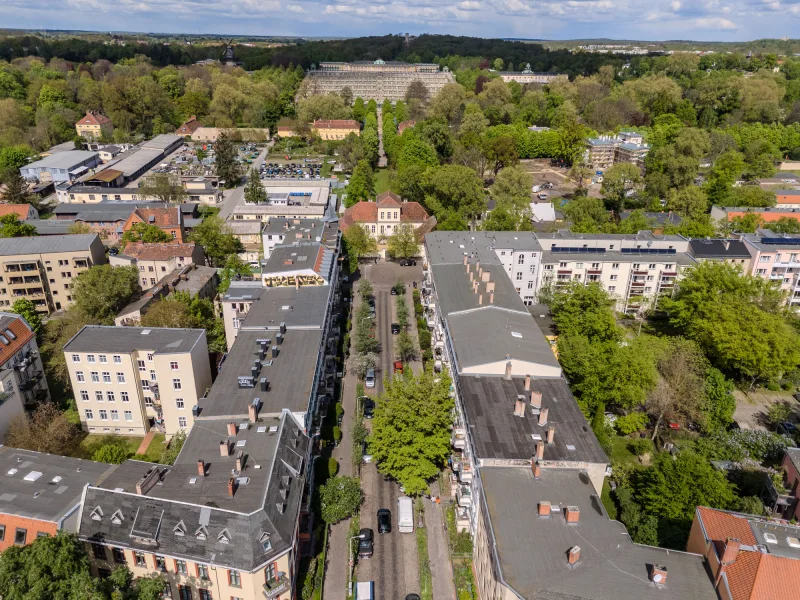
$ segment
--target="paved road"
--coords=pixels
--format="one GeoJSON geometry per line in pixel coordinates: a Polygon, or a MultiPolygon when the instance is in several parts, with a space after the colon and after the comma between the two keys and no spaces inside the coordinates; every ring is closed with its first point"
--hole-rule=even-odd
{"type": "MultiPolygon", "coordinates": [[[[227,220],[229,216],[232,212],[235,206],[243,202],[244,198],[244,192],[247,176],[245,176],[241,184],[235,188],[229,190],[225,190],[223,194],[223,200],[219,215],[223,220],[227,220]]],[[[261,165],[267,157],[269,151],[269,147],[265,147],[254,161],[252,167],[258,171],[261,165]]]]}
{"type": "Polygon", "coordinates": [[[386,167],[388,163],[387,157],[386,157],[383,144],[382,117],[382,107],[380,104],[377,108],[377,121],[379,140],[379,152],[378,167],[386,167]]]}

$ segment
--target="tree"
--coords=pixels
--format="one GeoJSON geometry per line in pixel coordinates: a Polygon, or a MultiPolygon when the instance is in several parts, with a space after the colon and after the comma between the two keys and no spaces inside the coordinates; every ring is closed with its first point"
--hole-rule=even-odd
{"type": "Polygon", "coordinates": [[[365,158],[364,144],[361,137],[354,133],[349,133],[338,147],[339,160],[343,167],[348,171],[353,171],[358,163],[365,158]]]}
{"type": "Polygon", "coordinates": [[[114,318],[139,290],[138,281],[138,269],[134,266],[123,266],[115,267],[106,264],[92,266],[87,270],[77,275],[74,280],[72,294],[75,308],[91,319],[107,324],[113,324],[114,318]]]}
{"type": "Polygon", "coordinates": [[[476,220],[486,211],[487,201],[483,188],[483,181],[471,168],[459,165],[445,165],[441,167],[427,169],[422,186],[426,193],[425,203],[441,222],[448,211],[455,211],[462,219],[472,221],[476,220]]]}
{"type": "Polygon", "coordinates": [[[729,205],[727,200],[731,192],[733,183],[740,177],[745,167],[745,162],[742,154],[734,150],[729,150],[720,154],[712,167],[707,181],[705,185],[705,190],[711,204],[722,205],[729,205]]]}
{"type": "Polygon", "coordinates": [[[414,340],[407,331],[401,331],[398,335],[395,344],[395,355],[401,362],[408,362],[416,359],[418,355],[417,346],[414,340]]]}
{"type": "Polygon", "coordinates": [[[241,164],[238,160],[238,152],[237,147],[230,134],[224,129],[219,135],[214,145],[215,155],[215,164],[216,174],[224,183],[226,187],[231,188],[238,185],[242,175],[242,171],[241,164]]]}
{"type": "Polygon", "coordinates": [[[386,384],[384,393],[379,397],[375,411],[369,448],[378,466],[379,471],[394,478],[402,484],[409,495],[417,495],[426,491],[430,480],[436,476],[445,463],[450,452],[450,430],[452,419],[453,400],[449,395],[450,378],[444,373],[436,381],[430,369],[418,375],[409,374],[403,377],[396,377],[386,384]]]}
{"type": "Polygon", "coordinates": [[[181,430],[173,436],[164,450],[159,460],[160,464],[166,464],[173,465],[178,456],[187,438],[186,430],[181,430]]]}
{"type": "Polygon", "coordinates": [[[701,409],[703,416],[701,423],[703,430],[707,433],[722,431],[726,430],[733,422],[733,417],[736,407],[736,401],[733,395],[734,386],[732,382],[726,378],[722,372],[710,366],[706,373],[704,388],[704,401],[701,409]]]}
{"type": "Polygon", "coordinates": [[[208,345],[210,352],[226,352],[227,346],[224,331],[224,324],[221,319],[217,317],[213,302],[208,299],[192,296],[187,292],[175,292],[169,297],[159,300],[142,316],[141,325],[147,327],[190,328],[201,328],[207,331],[208,345]]]}
{"type": "Polygon", "coordinates": [[[377,370],[379,365],[379,355],[373,352],[369,352],[365,353],[358,353],[352,360],[350,370],[360,379],[364,379],[368,370],[373,369],[377,370]]]}
{"type": "Polygon", "coordinates": [[[506,135],[493,138],[484,138],[483,148],[483,152],[493,173],[497,175],[500,170],[506,167],[514,165],[518,162],[519,158],[513,137],[506,135]]]}
{"type": "Polygon", "coordinates": [[[451,124],[457,123],[460,118],[463,111],[466,100],[466,93],[463,87],[456,83],[449,83],[444,85],[437,95],[431,101],[429,112],[432,118],[440,118],[451,124]]]}
{"type": "Polygon", "coordinates": [[[408,87],[405,94],[405,101],[410,104],[414,99],[424,106],[426,104],[429,98],[429,90],[421,80],[413,80],[408,87]]]}
{"type": "Polygon", "coordinates": [[[95,233],[91,226],[84,222],[77,221],[68,227],[68,233],[73,234],[86,234],[95,233]]]}
{"type": "Polygon", "coordinates": [[[682,217],[692,219],[701,219],[706,213],[708,209],[708,201],[706,196],[701,188],[694,186],[689,186],[681,189],[670,189],[667,201],[667,208],[682,217]]]}
{"type": "Polygon", "coordinates": [[[625,207],[625,201],[631,192],[635,192],[640,186],[642,181],[641,173],[639,167],[630,163],[617,163],[604,172],[604,178],[601,189],[604,196],[616,210],[623,211],[625,207]]]}
{"type": "Polygon", "coordinates": [[[2,193],[2,199],[4,203],[11,204],[19,204],[34,203],[34,197],[28,192],[29,184],[21,175],[19,169],[8,169],[10,170],[0,171],[1,175],[0,180],[5,186],[2,193]]]}
{"type": "Polygon", "coordinates": [[[217,266],[230,255],[242,252],[243,248],[240,240],[232,234],[226,222],[217,215],[206,217],[198,226],[193,229],[190,235],[190,240],[202,246],[211,266],[217,266]]]}
{"type": "Polygon", "coordinates": [[[374,289],[371,283],[368,279],[360,279],[358,286],[358,291],[359,295],[363,302],[367,302],[371,298],[372,298],[374,293],[374,289]]]}
{"type": "Polygon", "coordinates": [[[42,332],[42,320],[33,302],[24,297],[15,301],[12,306],[11,311],[22,316],[37,336],[42,332]]]}
{"type": "Polygon", "coordinates": [[[356,513],[363,501],[364,495],[357,477],[335,476],[323,484],[319,490],[319,498],[322,518],[326,524],[331,525],[348,518],[356,513]]]}
{"type": "Polygon", "coordinates": [[[763,189],[757,185],[740,185],[731,189],[727,197],[727,202],[730,202],[729,206],[744,207],[773,207],[776,203],[776,197],[774,192],[767,189],[763,189]]]}
{"type": "Polygon", "coordinates": [[[419,138],[405,132],[399,139],[403,141],[402,147],[398,159],[398,170],[400,171],[404,168],[412,165],[431,166],[435,166],[439,165],[439,159],[435,148],[429,143],[419,138]],[[404,138],[408,135],[408,139],[404,138]]]}
{"type": "Polygon", "coordinates": [[[787,233],[795,234],[800,233],[800,220],[789,217],[782,217],[776,221],[763,224],[762,227],[771,231],[782,234],[787,233]]]}
{"type": "Polygon", "coordinates": [[[565,216],[572,224],[571,230],[576,233],[596,233],[600,231],[601,226],[608,223],[609,219],[608,213],[605,209],[602,201],[598,198],[591,198],[587,196],[578,196],[568,202],[564,209],[565,216]]]}
{"type": "Polygon", "coordinates": [[[520,209],[524,209],[528,208],[531,201],[531,192],[533,185],[533,177],[526,171],[518,166],[504,168],[498,173],[496,178],[490,189],[490,196],[499,202],[507,201],[516,208],[520,209]]]}
{"type": "Polygon", "coordinates": [[[104,444],[93,453],[92,460],[99,462],[103,462],[113,464],[120,464],[132,456],[132,453],[123,444],[112,444],[104,444]]]}
{"type": "Polygon", "coordinates": [[[70,455],[78,448],[81,440],[80,430],[67,419],[63,412],[51,403],[45,403],[38,406],[30,417],[26,414],[19,415],[11,420],[5,439],[5,444],[12,447],[65,456],[70,455]]]}
{"type": "Polygon", "coordinates": [[[173,241],[168,233],[156,225],[142,222],[133,224],[130,229],[124,232],[120,242],[120,247],[123,252],[127,244],[132,242],[155,243],[164,243],[173,241]]]}
{"type": "Polygon", "coordinates": [[[228,256],[223,267],[219,270],[220,279],[220,283],[218,287],[218,292],[223,295],[230,286],[231,282],[244,276],[251,276],[253,273],[252,267],[241,259],[238,255],[233,254],[228,256]]]}
{"type": "Polygon", "coordinates": [[[67,390],[70,384],[70,377],[63,350],[63,346],[86,325],[96,323],[79,311],[72,308],[66,311],[62,317],[48,319],[44,327],[40,350],[47,375],[67,390]]]}
{"type": "Polygon", "coordinates": [[[37,231],[35,227],[23,221],[20,221],[18,216],[14,213],[10,213],[0,217],[0,238],[11,238],[37,236],[37,231]]]}
{"type": "Polygon", "coordinates": [[[414,257],[419,255],[419,243],[414,226],[408,223],[402,223],[396,227],[393,234],[389,237],[387,245],[387,252],[391,257],[400,259],[414,257]]]}
{"type": "Polygon", "coordinates": [[[347,188],[347,194],[345,202],[346,207],[352,206],[358,202],[364,200],[369,200],[375,193],[375,188],[373,172],[368,160],[360,160],[354,169],[347,188]]]}
{"type": "Polygon", "coordinates": [[[0,172],[12,169],[17,171],[28,163],[28,158],[34,154],[31,148],[25,145],[15,145],[0,148],[0,172]]]}
{"type": "Polygon", "coordinates": [[[180,182],[176,182],[170,174],[164,173],[158,173],[148,176],[144,181],[144,185],[140,186],[138,193],[143,198],[148,198],[167,203],[180,203],[185,201],[189,194],[180,182]]]}
{"type": "Polygon", "coordinates": [[[267,202],[267,194],[261,182],[258,171],[253,167],[250,171],[244,191],[245,202],[252,204],[261,204],[267,202]]]}
{"type": "Polygon", "coordinates": [[[560,289],[547,300],[555,323],[558,328],[560,334],[584,336],[593,342],[615,341],[620,339],[621,332],[616,323],[613,311],[616,301],[598,284],[584,285],[574,281],[560,289]]]}
{"type": "Polygon", "coordinates": [[[349,263],[349,272],[352,273],[358,269],[358,260],[365,256],[376,253],[378,249],[376,240],[372,236],[361,224],[356,223],[346,229],[343,235],[343,244],[349,263]]]}

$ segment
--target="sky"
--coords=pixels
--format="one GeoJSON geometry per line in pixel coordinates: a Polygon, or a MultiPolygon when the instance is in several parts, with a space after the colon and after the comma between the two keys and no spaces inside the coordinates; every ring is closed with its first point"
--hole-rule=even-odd
{"type": "Polygon", "coordinates": [[[800,0],[358,0],[62,0],[0,0],[0,27],[35,29],[66,29],[243,35],[316,36],[356,36],[408,32],[413,34],[432,33],[489,37],[556,39],[609,38],[613,39],[740,41],[764,38],[795,37],[800,20],[800,0]]]}

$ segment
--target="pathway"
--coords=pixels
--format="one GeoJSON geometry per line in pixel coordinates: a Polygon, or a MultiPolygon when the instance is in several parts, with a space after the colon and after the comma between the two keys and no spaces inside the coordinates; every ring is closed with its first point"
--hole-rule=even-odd
{"type": "Polygon", "coordinates": [[[143,439],[136,453],[137,454],[146,454],[149,446],[153,439],[156,434],[156,430],[150,430],[143,439]]]}
{"type": "Polygon", "coordinates": [[[378,104],[377,111],[377,120],[379,140],[379,153],[378,166],[379,168],[386,167],[388,163],[387,157],[386,157],[383,144],[382,117],[382,106],[378,104]]]}
{"type": "MultiPolygon", "coordinates": [[[[452,567],[450,560],[445,523],[445,508],[446,502],[443,497],[441,504],[435,505],[425,500],[425,521],[428,531],[428,549],[430,566],[432,574],[432,583],[433,599],[438,600],[454,600],[456,596],[452,567]]],[[[431,495],[440,496],[439,484],[436,480],[431,486],[431,495]]]]}

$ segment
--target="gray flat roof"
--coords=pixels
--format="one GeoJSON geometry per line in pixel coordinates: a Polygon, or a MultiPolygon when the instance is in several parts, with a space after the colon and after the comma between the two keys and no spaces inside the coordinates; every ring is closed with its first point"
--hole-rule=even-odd
{"type": "Polygon", "coordinates": [[[290,242],[297,240],[296,233],[310,234],[313,241],[322,234],[323,222],[321,219],[292,219],[279,217],[275,217],[269,219],[263,227],[263,234],[270,234],[292,236],[285,241],[290,242]]]}
{"type": "Polygon", "coordinates": [[[0,256],[7,256],[33,254],[40,254],[88,250],[91,244],[98,238],[98,234],[75,234],[69,235],[35,236],[31,237],[11,238],[0,239],[0,256]]]}
{"type": "Polygon", "coordinates": [[[63,347],[64,351],[83,352],[131,352],[138,349],[151,350],[157,353],[172,354],[190,352],[197,342],[206,335],[206,331],[202,329],[124,327],[92,325],[86,325],[63,347]]]}
{"type": "Polygon", "coordinates": [[[481,467],[480,474],[503,580],[525,599],[534,600],[715,600],[717,595],[704,566],[704,558],[699,555],[634,544],[621,523],[609,519],[588,477],[576,469],[542,469],[541,479],[534,480],[530,467],[481,467]],[[654,564],[666,567],[668,572],[667,584],[658,586],[650,582],[648,568],[654,564]],[[566,525],[563,510],[567,505],[579,508],[578,525],[566,525]],[[546,500],[559,509],[546,518],[538,518],[538,504],[546,500]],[[569,567],[566,553],[574,546],[580,547],[580,560],[576,566],[569,567]]]}
{"type": "MultiPolygon", "coordinates": [[[[490,296],[485,291],[485,282],[480,285],[483,305],[479,304],[478,294],[474,293],[469,277],[463,264],[431,264],[432,278],[437,293],[441,314],[446,315],[456,312],[470,310],[489,305],[490,296]]],[[[495,262],[481,261],[481,268],[491,273],[491,279],[495,284],[493,302],[494,306],[526,314],[527,309],[499,261],[495,257],[495,262]]],[[[471,268],[474,273],[475,267],[474,261],[471,268]]]]}
{"type": "MultiPolygon", "coordinates": [[[[135,208],[156,208],[171,207],[176,205],[162,202],[118,201],[109,200],[96,203],[59,203],[52,212],[57,215],[73,215],[78,213],[95,212],[103,212],[111,210],[128,210],[132,212],[135,208]]],[[[86,191],[113,195],[114,192],[136,193],[136,188],[106,188],[86,186],[74,186],[70,188],[80,192],[86,191]]],[[[183,215],[194,215],[198,210],[198,205],[194,203],[183,203],[178,205],[183,215]]]]}
{"type": "Polygon", "coordinates": [[[232,282],[229,288],[224,294],[222,298],[222,302],[228,302],[253,301],[259,298],[265,290],[260,280],[256,281],[246,281],[232,282]]]}
{"type": "Polygon", "coordinates": [[[43,168],[70,169],[90,158],[98,156],[97,152],[78,150],[71,150],[69,151],[57,152],[40,160],[23,166],[22,169],[35,168],[43,168]]]}
{"type": "Polygon", "coordinates": [[[45,219],[33,219],[31,220],[27,220],[26,223],[35,227],[38,235],[65,235],[69,233],[69,229],[74,225],[75,221],[73,220],[45,219]]]}
{"type": "Polygon", "coordinates": [[[142,143],[141,147],[147,149],[158,149],[162,150],[179,141],[183,141],[183,137],[173,134],[160,134],[148,141],[142,143]]]}
{"type": "Polygon", "coordinates": [[[322,244],[317,242],[289,245],[280,245],[275,247],[264,265],[263,273],[271,273],[290,272],[302,270],[314,270],[320,250],[323,248],[322,244]]]}
{"type": "Polygon", "coordinates": [[[200,403],[201,409],[199,419],[231,417],[246,417],[249,406],[256,397],[261,401],[261,414],[279,414],[284,408],[294,412],[304,412],[308,410],[322,337],[322,330],[309,330],[290,330],[286,332],[283,343],[279,346],[279,354],[275,359],[271,358],[270,349],[276,342],[276,331],[240,331],[220,370],[207,398],[200,403]],[[260,340],[269,340],[267,354],[258,373],[255,387],[239,388],[239,377],[251,377],[251,369],[258,358],[260,340]],[[260,389],[260,379],[266,377],[269,383],[267,392],[260,389]]]}
{"type": "Polygon", "coordinates": [[[680,235],[658,235],[649,230],[642,230],[635,234],[595,234],[573,233],[568,229],[561,229],[555,232],[536,234],[538,239],[571,240],[569,241],[582,240],[605,240],[654,241],[684,241],[687,239],[680,235]]]}
{"type": "Polygon", "coordinates": [[[516,376],[507,381],[503,376],[485,376],[461,375],[459,379],[459,393],[478,458],[513,460],[528,460],[535,455],[536,442],[531,435],[538,434],[544,439],[548,425],[555,427],[554,443],[545,446],[544,461],[563,461],[607,464],[608,460],[564,379],[532,379],[531,389],[542,392],[542,408],[548,408],[548,420],[545,426],[538,425],[538,418],[530,404],[530,392],[524,392],[524,377],[516,376]],[[515,402],[518,395],[526,395],[526,412],[523,418],[514,415],[515,402]]]}
{"type": "Polygon", "coordinates": [[[163,150],[144,148],[139,148],[121,156],[120,161],[107,163],[107,168],[111,168],[120,171],[127,177],[138,172],[142,168],[149,163],[158,159],[163,155],[163,150]]]}
{"type": "Polygon", "coordinates": [[[200,265],[196,265],[193,269],[185,273],[186,279],[181,278],[175,287],[175,291],[184,291],[188,292],[192,295],[198,294],[212,278],[217,277],[217,268],[200,265]]]}
{"type": "Polygon", "coordinates": [[[286,323],[287,328],[317,328],[321,329],[324,323],[331,287],[326,286],[302,286],[298,289],[291,287],[280,287],[266,288],[260,296],[250,308],[240,330],[253,329],[278,329],[280,323],[286,323]]]}
{"type": "Polygon", "coordinates": [[[536,252],[542,251],[542,247],[532,232],[459,232],[443,231],[430,233],[425,236],[425,241],[428,252],[428,260],[432,265],[445,264],[463,264],[463,256],[468,254],[472,263],[479,259],[482,264],[501,264],[495,252],[494,248],[536,252]]]}
{"type": "MultiPolygon", "coordinates": [[[[116,469],[114,465],[14,448],[0,446],[0,509],[1,513],[45,521],[57,522],[80,503],[81,495],[86,484],[96,484],[116,469]]],[[[28,539],[33,540],[35,532],[30,530],[28,539]]],[[[13,536],[13,531],[5,534],[13,536]]]]}
{"type": "Polygon", "coordinates": [[[639,262],[658,263],[675,263],[679,265],[691,265],[697,263],[692,257],[683,252],[676,252],[676,254],[662,254],[622,253],[618,251],[608,251],[597,253],[559,252],[544,251],[542,254],[542,264],[553,264],[564,261],[577,261],[587,263],[593,262],[592,258],[600,258],[605,262],[611,261],[623,263],[639,262]]]}

